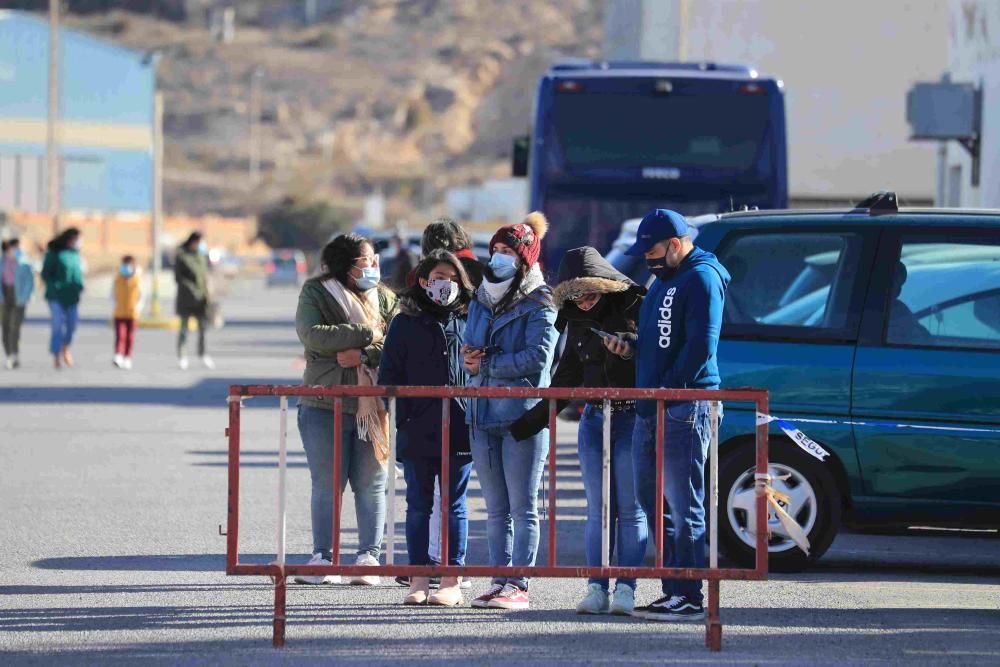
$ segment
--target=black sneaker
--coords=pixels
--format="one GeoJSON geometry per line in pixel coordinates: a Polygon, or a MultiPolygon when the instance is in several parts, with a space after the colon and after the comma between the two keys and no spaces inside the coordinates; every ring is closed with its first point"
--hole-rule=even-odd
{"type": "Polygon", "coordinates": [[[664,597],[646,607],[636,608],[632,615],[648,620],[674,622],[695,621],[704,619],[705,615],[703,605],[699,602],[694,602],[684,596],[673,596],[668,598],[664,597]]]}
{"type": "MultiPolygon", "coordinates": [[[[399,586],[409,587],[409,578],[404,576],[395,577],[395,581],[399,586]]],[[[429,588],[440,588],[440,577],[431,577],[429,580],[429,588]]]]}

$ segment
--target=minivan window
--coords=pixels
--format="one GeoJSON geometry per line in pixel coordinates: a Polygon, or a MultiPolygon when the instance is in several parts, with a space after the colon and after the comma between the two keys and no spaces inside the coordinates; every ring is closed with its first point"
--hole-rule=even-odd
{"type": "Polygon", "coordinates": [[[850,308],[862,243],[861,235],[849,233],[810,232],[783,231],[779,233],[757,233],[741,236],[728,245],[720,255],[720,260],[732,275],[732,281],[725,296],[724,323],[732,325],[750,325],[756,328],[783,327],[799,327],[813,329],[844,329],[850,325],[850,308]]]}
{"type": "Polygon", "coordinates": [[[984,349],[1000,349],[1000,245],[989,243],[928,242],[911,237],[904,238],[890,287],[889,317],[886,329],[886,342],[891,344],[984,349]]]}

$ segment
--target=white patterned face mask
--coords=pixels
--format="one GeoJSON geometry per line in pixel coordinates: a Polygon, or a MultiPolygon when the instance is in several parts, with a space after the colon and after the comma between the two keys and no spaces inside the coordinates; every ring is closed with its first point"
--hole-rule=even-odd
{"type": "Polygon", "coordinates": [[[428,281],[427,286],[425,290],[429,298],[435,303],[442,306],[448,306],[452,304],[457,300],[460,290],[459,285],[453,281],[446,279],[433,279],[428,281]]]}

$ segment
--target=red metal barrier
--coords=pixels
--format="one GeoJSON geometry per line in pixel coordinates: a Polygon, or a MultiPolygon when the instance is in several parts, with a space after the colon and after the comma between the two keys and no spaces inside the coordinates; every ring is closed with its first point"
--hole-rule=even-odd
{"type": "MultiPolygon", "coordinates": [[[[718,432],[715,401],[752,402],[758,414],[768,414],[768,392],[756,389],[708,390],[559,388],[379,387],[315,387],[259,385],[232,385],[229,394],[229,482],[226,574],[231,575],[267,575],[275,582],[273,646],[284,646],[286,578],[297,575],[462,576],[482,577],[505,576],[578,578],[605,577],[708,579],[706,626],[706,645],[713,651],[721,650],[721,622],[719,610],[719,580],[763,580],[767,578],[767,501],[763,492],[768,472],[768,423],[758,423],[756,430],[756,568],[717,568],[718,432]],[[403,566],[392,563],[392,550],[387,550],[387,564],[378,566],[341,565],[339,561],[341,494],[334,492],[332,560],[331,566],[285,564],[284,528],[285,418],[288,396],[317,396],[334,398],[334,482],[339,492],[341,432],[344,397],[373,396],[389,399],[394,408],[394,398],[442,398],[441,554],[448,554],[448,532],[450,433],[450,398],[540,398],[549,401],[549,556],[547,565],[504,567],[465,565],[403,566]],[[610,400],[653,400],[657,401],[655,553],[654,567],[610,567],[605,549],[602,566],[557,566],[556,551],[556,399],[604,400],[607,415],[610,400]],[[713,519],[710,523],[710,568],[663,568],[663,453],[664,401],[687,401],[712,400],[712,435],[709,504],[713,519]],[[280,458],[278,561],[269,565],[239,563],[240,410],[243,399],[258,396],[281,396],[282,426],[280,458]]],[[[609,450],[609,431],[605,431],[605,456],[609,450]]],[[[395,441],[395,424],[390,424],[393,445],[395,441]]],[[[609,494],[604,494],[604,503],[610,503],[609,494]]]]}

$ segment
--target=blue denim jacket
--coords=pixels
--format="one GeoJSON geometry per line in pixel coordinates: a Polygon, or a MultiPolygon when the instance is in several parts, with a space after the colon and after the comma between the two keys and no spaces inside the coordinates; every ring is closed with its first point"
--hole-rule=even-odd
{"type": "MultiPolygon", "coordinates": [[[[31,266],[26,260],[20,259],[10,260],[6,258],[0,258],[0,276],[5,268],[6,261],[12,261],[16,263],[15,276],[15,298],[17,306],[22,307],[26,305],[30,299],[34,289],[34,272],[31,266]]],[[[0,289],[0,305],[4,302],[3,292],[0,289]]]]}
{"type": "MultiPolygon", "coordinates": [[[[468,385],[474,387],[548,387],[550,383],[551,366],[558,337],[555,324],[557,314],[548,292],[548,288],[543,286],[532,292],[495,318],[490,307],[475,299],[471,302],[465,334],[465,343],[470,346],[491,348],[483,360],[478,374],[469,377],[468,385]]],[[[521,416],[540,399],[470,399],[466,420],[474,429],[503,430],[521,416]]]]}

